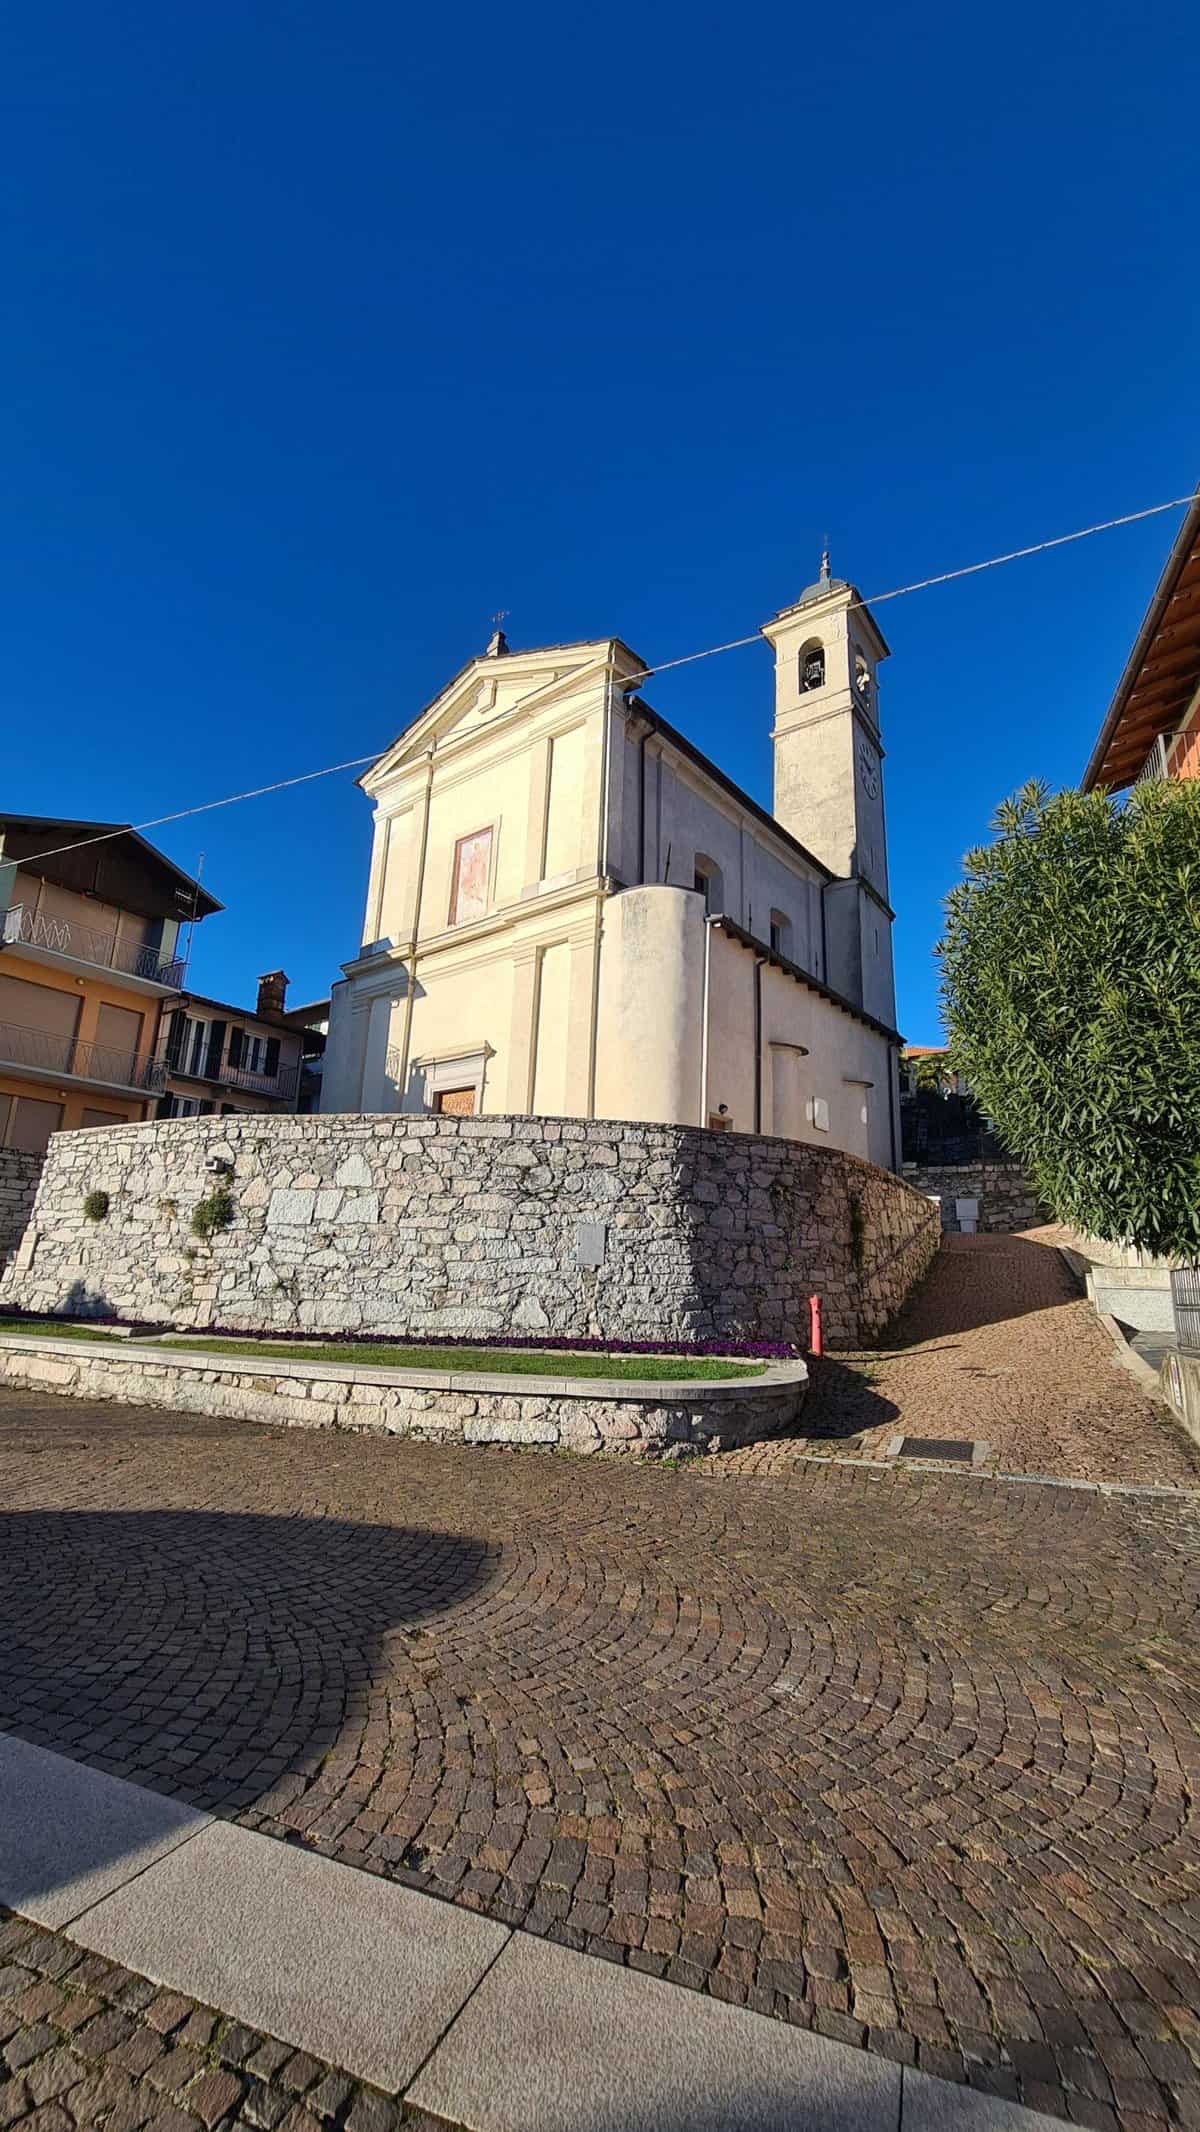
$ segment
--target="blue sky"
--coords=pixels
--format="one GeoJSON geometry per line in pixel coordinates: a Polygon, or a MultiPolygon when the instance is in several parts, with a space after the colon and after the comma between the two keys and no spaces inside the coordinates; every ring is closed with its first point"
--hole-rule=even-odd
{"type": "MultiPolygon", "coordinates": [[[[1200,21],[1185,4],[815,9],[646,6],[405,9],[379,4],[100,8],[43,0],[0,26],[0,212],[4,217],[0,406],[5,495],[0,534],[0,700],[6,808],[135,820],[382,746],[485,639],[498,606],[516,645],[619,633],[652,663],[750,631],[811,578],[827,531],[836,568],[869,593],[1187,490],[1197,475],[1193,113],[1200,21]]],[[[894,657],[881,676],[901,1027],[913,1041],[935,1037],[939,903],[998,800],[1030,774],[1075,781],[1172,538],[1174,515],[881,609],[894,657]]],[[[297,1001],[324,992],[358,937],[369,839],[368,803],[347,776],[162,831],[159,842],[229,907],[199,930],[192,979],[221,996],[250,997],[258,971],[283,961],[297,1001]]],[[[650,700],[769,802],[770,654],[756,646],[656,681],[650,700]]]]}

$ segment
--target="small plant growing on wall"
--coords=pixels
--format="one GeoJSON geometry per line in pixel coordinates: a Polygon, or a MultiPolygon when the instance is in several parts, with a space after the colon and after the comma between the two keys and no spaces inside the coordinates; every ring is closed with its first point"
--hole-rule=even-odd
{"type": "Polygon", "coordinates": [[[228,1190],[221,1187],[197,1204],[193,1211],[190,1225],[191,1233],[209,1242],[214,1234],[229,1227],[234,1219],[234,1202],[228,1190]]]}
{"type": "Polygon", "coordinates": [[[110,1205],[110,1195],[102,1190],[91,1190],[84,1196],[82,1209],[86,1221],[98,1223],[104,1221],[109,1213],[110,1205]]]}

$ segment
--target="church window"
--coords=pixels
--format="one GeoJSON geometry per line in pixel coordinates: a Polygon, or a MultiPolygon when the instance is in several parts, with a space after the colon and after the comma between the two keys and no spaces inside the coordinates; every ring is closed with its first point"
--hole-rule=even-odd
{"type": "Polygon", "coordinates": [[[450,917],[450,924],[461,924],[483,916],[488,909],[493,832],[490,826],[458,839],[455,846],[450,917]]]}
{"type": "Polygon", "coordinates": [[[821,688],[825,680],[825,659],[824,648],[820,640],[812,640],[802,647],[799,654],[799,686],[801,694],[821,688]]]}
{"type": "Polygon", "coordinates": [[[773,909],[770,914],[770,946],[773,953],[786,957],[791,956],[791,922],[783,911],[773,909]]]}
{"type": "Polygon", "coordinates": [[[694,889],[703,896],[706,914],[713,915],[723,911],[724,904],[723,881],[721,871],[714,861],[701,854],[697,854],[694,863],[694,889]]]}

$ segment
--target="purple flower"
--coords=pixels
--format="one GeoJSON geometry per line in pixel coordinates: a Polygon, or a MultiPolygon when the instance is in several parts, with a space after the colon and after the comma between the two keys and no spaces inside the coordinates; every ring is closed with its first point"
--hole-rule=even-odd
{"type": "MultiPolygon", "coordinates": [[[[367,1345],[441,1348],[514,1349],[549,1352],[583,1352],[619,1355],[663,1355],[786,1361],[800,1358],[804,1349],[795,1343],[708,1335],[692,1339],[606,1338],[596,1335],[480,1335],[397,1332],[316,1332],[212,1325],[205,1327],[172,1326],[151,1321],[127,1320],[111,1313],[93,1317],[82,1315],[77,1321],[102,1326],[122,1326],[139,1333],[184,1332],[229,1339],[267,1339],[311,1346],[334,1345],[367,1345]]],[[[5,1306],[0,1315],[35,1325],[60,1322],[67,1313],[49,1315],[5,1306]]]]}

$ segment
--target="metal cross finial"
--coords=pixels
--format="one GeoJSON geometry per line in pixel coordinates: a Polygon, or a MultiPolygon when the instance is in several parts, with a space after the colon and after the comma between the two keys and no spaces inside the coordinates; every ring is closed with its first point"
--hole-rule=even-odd
{"type": "Polygon", "coordinates": [[[830,581],[830,554],[828,542],[828,534],[826,534],[821,558],[819,581],[822,585],[828,585],[830,581]]]}
{"type": "Polygon", "coordinates": [[[501,627],[510,610],[501,609],[495,612],[491,617],[492,622],[497,629],[501,627]]]}
{"type": "Polygon", "coordinates": [[[509,610],[499,610],[491,617],[495,626],[487,647],[487,656],[498,656],[507,653],[508,649],[507,639],[501,625],[509,610]]]}

